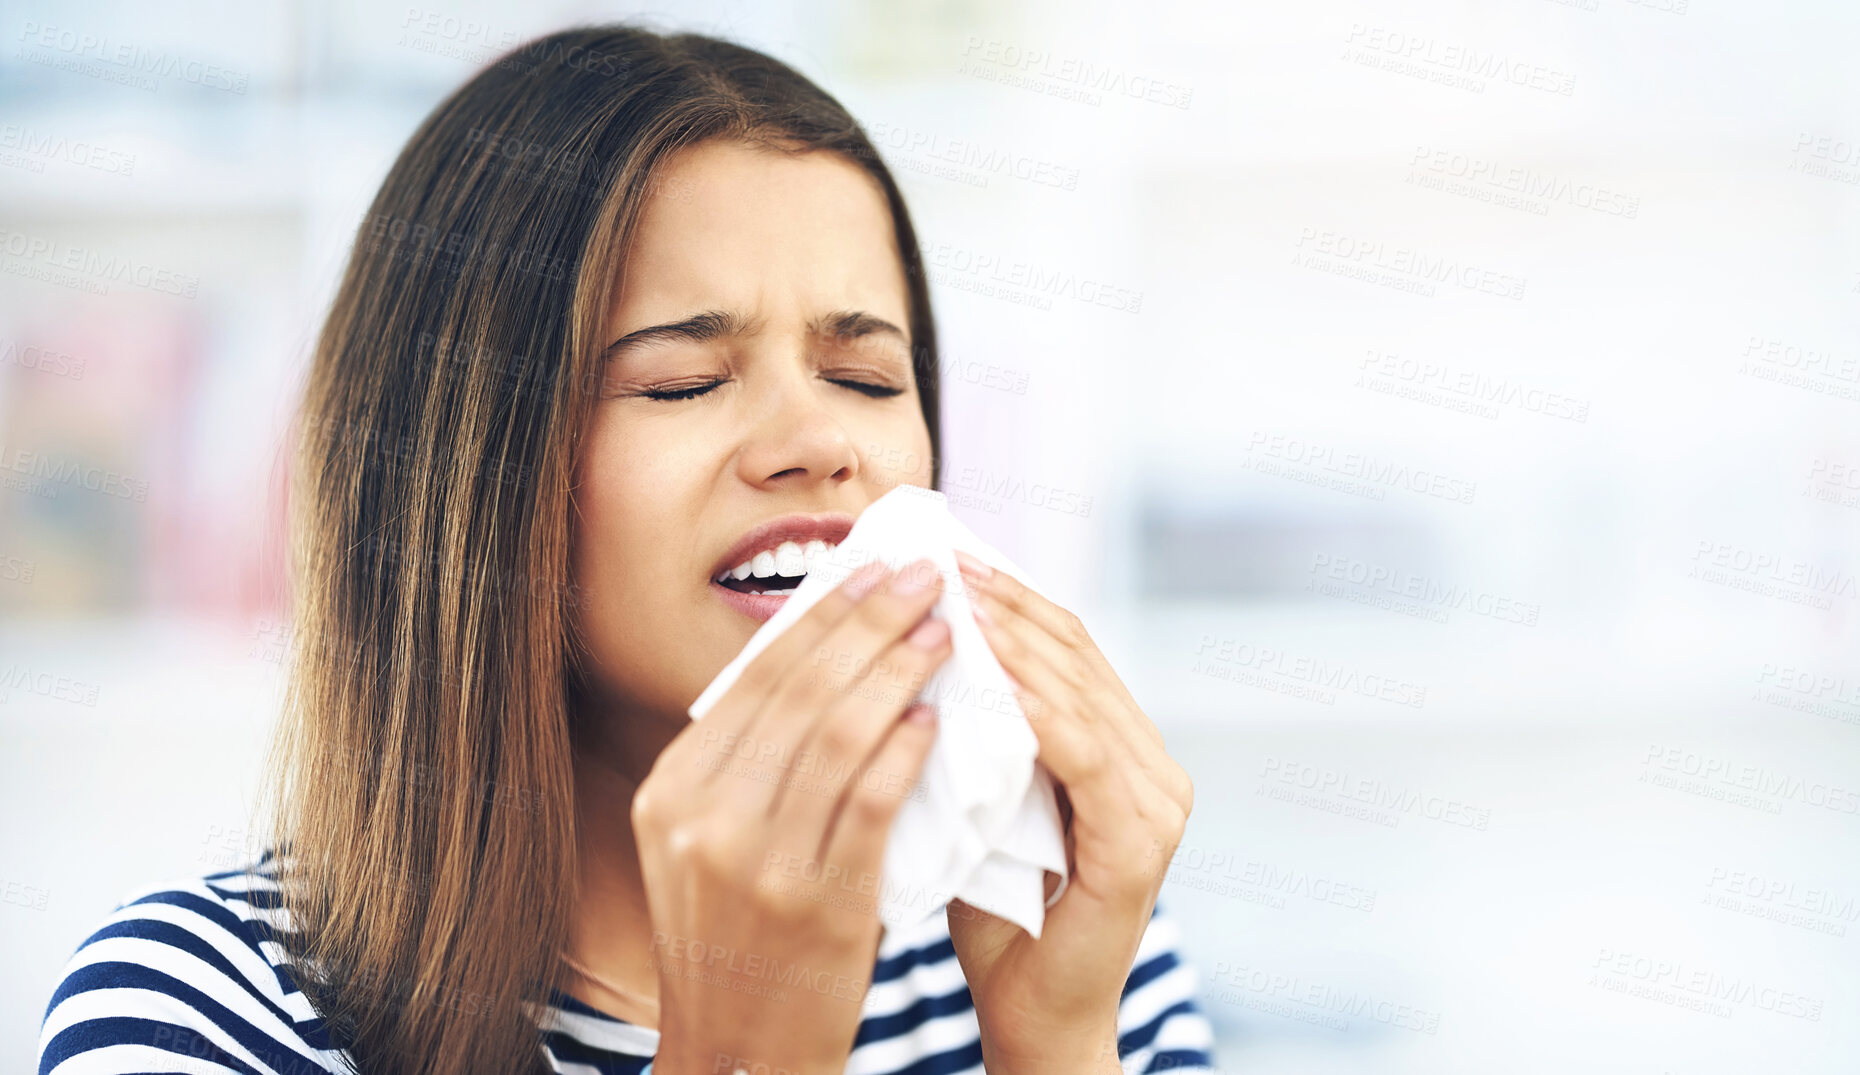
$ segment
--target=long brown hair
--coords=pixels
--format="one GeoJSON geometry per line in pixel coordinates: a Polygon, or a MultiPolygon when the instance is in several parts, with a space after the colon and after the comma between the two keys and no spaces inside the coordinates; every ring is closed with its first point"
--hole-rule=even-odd
{"type": "Polygon", "coordinates": [[[788,66],[756,51],[709,37],[603,25],[546,35],[501,56],[437,106],[409,140],[370,206],[315,350],[302,401],[291,483],[293,655],[284,716],[272,752],[266,802],[289,930],[281,937],[305,993],[366,1072],[545,1072],[535,1011],[561,983],[558,961],[575,899],[570,698],[587,669],[575,613],[601,598],[569,577],[573,462],[600,385],[598,330],[646,198],[665,195],[662,162],[679,148],[723,137],[781,152],[838,151],[867,169],[888,198],[908,284],[915,370],[936,464],[939,434],[936,343],[920,249],[898,188],[863,130],[837,101],[788,66]]]}

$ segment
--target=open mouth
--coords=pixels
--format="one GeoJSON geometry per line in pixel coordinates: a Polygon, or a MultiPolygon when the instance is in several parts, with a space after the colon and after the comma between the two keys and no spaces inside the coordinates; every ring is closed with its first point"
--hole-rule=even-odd
{"type": "Polygon", "coordinates": [[[785,596],[793,592],[809,574],[813,566],[835,549],[836,544],[819,540],[811,540],[804,543],[785,541],[770,549],[762,550],[728,570],[719,573],[712,581],[734,592],[753,595],[785,596]]]}

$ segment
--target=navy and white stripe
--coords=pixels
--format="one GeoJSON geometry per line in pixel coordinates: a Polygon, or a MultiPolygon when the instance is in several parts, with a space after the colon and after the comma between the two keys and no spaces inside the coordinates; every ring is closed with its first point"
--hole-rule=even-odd
{"type": "MultiPolygon", "coordinates": [[[[105,1075],[127,1071],[305,1075],[353,1072],[352,1058],[336,1045],[285,967],[277,933],[288,928],[278,903],[275,856],[268,850],[254,865],[132,892],[82,944],[66,966],[44,1016],[38,1048],[40,1075],[105,1075]]],[[[978,1025],[943,915],[937,913],[910,931],[888,931],[881,944],[846,1075],[952,1075],[982,1072],[978,1025]]],[[[1211,1028],[1195,1001],[1195,971],[1177,955],[1177,927],[1159,905],[1147,928],[1119,1007],[1119,1052],[1124,1071],[1134,1073],[1211,1067],[1211,1028]]],[[[620,1021],[558,991],[537,1018],[548,1057],[562,1075],[640,1075],[657,1049],[658,1031],[620,1021]]]]}

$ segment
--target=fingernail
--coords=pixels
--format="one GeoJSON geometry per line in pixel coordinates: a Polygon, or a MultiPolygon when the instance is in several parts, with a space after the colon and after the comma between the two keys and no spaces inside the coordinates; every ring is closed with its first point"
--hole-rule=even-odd
{"type": "Polygon", "coordinates": [[[926,725],[933,723],[934,715],[934,708],[927,704],[920,703],[913,706],[904,713],[903,719],[915,724],[926,725]]]}
{"type": "Polygon", "coordinates": [[[930,617],[916,627],[908,636],[907,640],[912,646],[926,650],[934,649],[949,637],[949,629],[947,623],[938,618],[930,617]]]}
{"type": "Polygon", "coordinates": [[[991,616],[985,611],[979,593],[975,600],[971,602],[971,607],[975,618],[982,624],[992,625],[994,622],[991,616]]]}
{"type": "Polygon", "coordinates": [[[977,579],[985,580],[992,576],[994,569],[971,555],[961,550],[957,550],[956,554],[959,566],[963,570],[974,575],[977,579]]]}
{"type": "Polygon", "coordinates": [[[882,560],[874,560],[857,569],[843,584],[844,591],[855,600],[862,598],[873,589],[885,573],[886,565],[882,560]]]}
{"type": "Polygon", "coordinates": [[[920,560],[902,569],[894,579],[889,591],[893,595],[901,597],[913,596],[927,589],[930,581],[936,574],[934,565],[928,560],[920,560]]]}

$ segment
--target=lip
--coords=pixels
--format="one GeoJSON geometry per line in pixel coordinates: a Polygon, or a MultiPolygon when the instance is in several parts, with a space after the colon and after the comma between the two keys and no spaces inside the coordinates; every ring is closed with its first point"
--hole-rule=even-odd
{"type": "Polygon", "coordinates": [[[713,565],[708,576],[709,585],[728,604],[759,621],[765,621],[772,617],[788,599],[787,595],[776,596],[744,594],[723,586],[715,581],[718,575],[751,557],[754,552],[772,548],[785,541],[793,541],[800,545],[815,539],[837,545],[842,542],[853,527],[854,516],[843,512],[793,513],[772,518],[752,528],[735,541],[713,565]]]}
{"type": "Polygon", "coordinates": [[[726,603],[759,622],[765,622],[775,615],[789,598],[788,595],[757,595],[741,593],[723,586],[713,581],[709,586],[726,603]]]}
{"type": "Polygon", "coordinates": [[[813,514],[794,513],[769,519],[746,532],[713,564],[708,577],[712,580],[725,571],[748,559],[755,552],[772,548],[785,541],[793,541],[800,545],[815,539],[838,545],[852,529],[855,517],[842,511],[813,514]]]}

